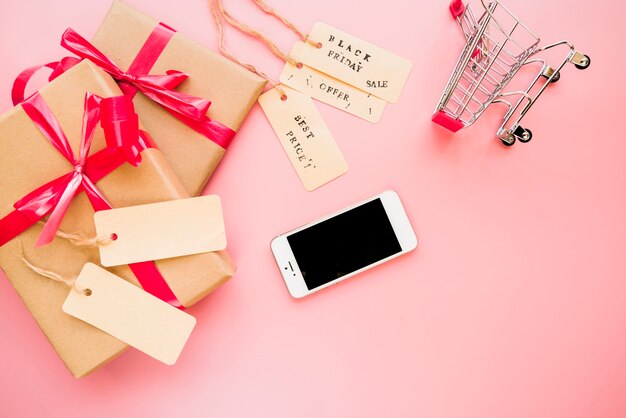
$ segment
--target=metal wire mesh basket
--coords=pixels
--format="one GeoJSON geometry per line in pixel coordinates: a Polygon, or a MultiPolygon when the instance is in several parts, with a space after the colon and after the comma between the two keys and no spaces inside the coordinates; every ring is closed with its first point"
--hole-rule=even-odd
{"type": "Polygon", "coordinates": [[[540,38],[502,4],[496,0],[487,4],[482,0],[482,14],[477,18],[470,6],[463,4],[462,0],[453,0],[450,6],[451,13],[457,20],[466,40],[466,44],[458,60],[433,116],[433,121],[455,132],[474,123],[491,104],[498,103],[505,105],[507,109],[497,133],[498,138],[506,145],[513,145],[517,139],[521,142],[528,142],[532,137],[531,131],[522,127],[520,124],[524,116],[544,91],[548,85],[560,80],[560,71],[569,61],[581,70],[590,66],[590,58],[574,49],[573,45],[567,41],[561,41],[540,47],[540,38]],[[535,64],[540,69],[526,89],[507,91],[506,87],[522,67],[535,64]],[[560,46],[567,47],[567,53],[561,62],[555,67],[551,67],[543,59],[536,57],[539,53],[560,46]]]}

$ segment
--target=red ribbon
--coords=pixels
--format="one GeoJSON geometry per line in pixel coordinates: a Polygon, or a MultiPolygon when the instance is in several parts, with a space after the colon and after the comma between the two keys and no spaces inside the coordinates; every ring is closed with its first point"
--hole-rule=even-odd
{"type": "Polygon", "coordinates": [[[136,73],[124,72],[85,39],[69,27],[62,36],[61,45],[81,58],[88,59],[108,73],[119,82],[125,94],[133,94],[138,90],[160,105],[192,120],[200,120],[209,109],[210,101],[197,97],[178,92],[172,89],[180,84],[187,78],[187,74],[177,71],[167,71],[166,75],[140,75],[136,73]]]}
{"type": "Polygon", "coordinates": [[[13,105],[16,106],[25,100],[25,93],[26,87],[31,78],[41,69],[48,68],[52,70],[52,74],[50,75],[48,80],[51,81],[81,61],[73,57],[64,57],[59,61],[48,63],[43,65],[39,65],[27,68],[18,75],[14,81],[11,94],[13,105]]]}
{"type": "MultiPolygon", "coordinates": [[[[72,171],[53,180],[36,189],[15,203],[14,211],[0,220],[0,246],[13,239],[45,216],[50,215],[39,237],[36,246],[44,245],[52,241],[71,202],[78,193],[84,191],[96,211],[104,210],[112,208],[94,184],[127,161],[136,167],[141,160],[140,152],[151,146],[147,134],[138,129],[138,122],[130,97],[122,96],[104,99],[87,92],[85,99],[81,138],[78,157],[75,156],[61,127],[42,97],[37,93],[22,103],[22,108],[44,136],[73,166],[72,171]],[[100,120],[106,135],[107,147],[99,152],[89,155],[93,135],[100,120]]],[[[181,305],[152,261],[128,265],[144,289],[163,300],[177,307],[181,305]]]]}
{"type": "MultiPolygon", "coordinates": [[[[123,71],[101,52],[72,29],[68,28],[62,36],[61,45],[78,56],[82,59],[88,59],[108,73],[119,82],[120,87],[124,93],[133,96],[139,91],[160,105],[175,117],[191,128],[200,133],[223,148],[227,148],[233,140],[235,132],[231,129],[207,117],[206,113],[211,103],[208,100],[173,90],[188,77],[185,73],[173,70],[167,71],[165,75],[147,75],[175,32],[172,28],[161,23],[155,27],[126,72],[123,71]]],[[[20,74],[15,81],[12,92],[13,101],[15,105],[23,100],[26,84],[38,69],[46,67],[55,69],[50,80],[80,61],[78,59],[66,58],[58,63],[50,63],[43,66],[29,68],[20,74]]]]}

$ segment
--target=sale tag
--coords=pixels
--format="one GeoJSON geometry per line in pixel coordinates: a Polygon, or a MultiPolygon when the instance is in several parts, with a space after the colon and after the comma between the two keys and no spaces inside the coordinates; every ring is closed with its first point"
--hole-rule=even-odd
{"type": "Polygon", "coordinates": [[[321,22],[316,22],[309,35],[309,39],[322,43],[320,48],[310,44],[298,41],[292,51],[291,58],[347,83],[355,87],[392,103],[398,100],[412,67],[412,63],[408,60],[321,22]]]}
{"type": "Polygon", "coordinates": [[[275,88],[268,91],[259,97],[259,102],[271,125],[307,191],[311,191],[347,172],[348,166],[339,148],[310,97],[284,86],[280,86],[287,96],[282,100],[282,93],[275,88]]]}
{"type": "MultiPolygon", "coordinates": [[[[368,121],[375,123],[379,121],[386,103],[384,100],[356,88],[337,79],[320,72],[304,64],[300,69],[287,61],[280,76],[280,82],[315,99],[368,121]]],[[[293,48],[302,47],[302,43],[293,48]]]]}
{"type": "Polygon", "coordinates": [[[220,198],[215,195],[211,195],[101,211],[95,213],[94,220],[98,237],[111,237],[115,239],[99,244],[101,264],[105,266],[113,266],[222,250],[226,247],[226,238],[220,198]]]}
{"type": "Polygon", "coordinates": [[[190,315],[157,298],[117,276],[92,263],[86,263],[76,281],[74,286],[81,291],[72,288],[62,307],[64,312],[89,324],[166,364],[173,365],[177,360],[196,323],[196,319],[190,315]]]}

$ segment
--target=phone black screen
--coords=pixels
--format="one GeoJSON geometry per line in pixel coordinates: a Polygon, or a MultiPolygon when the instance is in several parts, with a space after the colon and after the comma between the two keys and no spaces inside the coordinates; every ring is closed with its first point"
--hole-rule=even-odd
{"type": "Polygon", "coordinates": [[[287,237],[297,263],[309,290],[313,289],[383,259],[400,252],[401,246],[394,232],[381,200],[378,198],[287,237]]]}

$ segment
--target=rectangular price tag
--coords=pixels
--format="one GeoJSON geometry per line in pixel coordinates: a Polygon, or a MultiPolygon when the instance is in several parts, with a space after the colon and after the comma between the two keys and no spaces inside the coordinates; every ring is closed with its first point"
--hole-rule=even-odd
{"type": "Polygon", "coordinates": [[[222,250],[226,247],[226,237],[220,197],[211,195],[101,211],[95,213],[94,220],[98,237],[108,237],[113,235],[116,239],[99,245],[101,264],[105,266],[114,266],[140,262],[222,250]]]}
{"type": "MultiPolygon", "coordinates": [[[[305,65],[300,69],[287,61],[280,76],[280,82],[302,93],[353,115],[374,123],[378,122],[386,104],[384,100],[363,91],[305,65]]],[[[301,47],[305,44],[297,44],[294,49],[301,47]]]]}
{"type": "Polygon", "coordinates": [[[286,95],[286,100],[281,100],[281,94],[275,87],[259,97],[259,102],[271,125],[307,191],[311,191],[321,186],[347,172],[348,166],[339,148],[310,97],[285,86],[281,86],[286,95]]]}
{"type": "Polygon", "coordinates": [[[196,319],[190,315],[153,296],[136,286],[92,263],[87,263],[83,268],[75,283],[76,287],[85,291],[71,290],[62,307],[63,311],[115,337],[133,347],[168,365],[173,365],[177,360],[196,323],[196,319]]]}
{"type": "Polygon", "coordinates": [[[309,35],[310,39],[321,43],[321,49],[308,43],[298,42],[292,51],[291,57],[296,60],[380,98],[393,103],[398,100],[412,67],[412,63],[408,60],[391,53],[381,48],[342,31],[322,22],[316,22],[309,35]]]}

